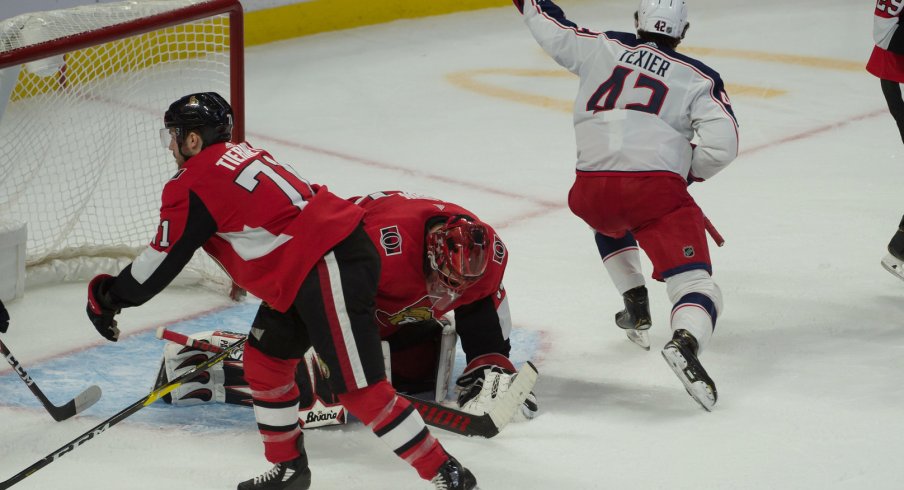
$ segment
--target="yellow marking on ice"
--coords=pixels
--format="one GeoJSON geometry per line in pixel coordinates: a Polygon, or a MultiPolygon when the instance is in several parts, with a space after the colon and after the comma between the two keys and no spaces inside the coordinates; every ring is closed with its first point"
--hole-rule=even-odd
{"type": "Polygon", "coordinates": [[[715,56],[757,61],[770,62],[821,69],[858,72],[865,70],[865,61],[851,61],[829,58],[755,51],[696,47],[680,47],[679,52],[697,57],[702,56],[715,56]]]}
{"type": "MultiPolygon", "coordinates": [[[[487,68],[456,72],[446,75],[447,80],[457,87],[484,95],[530,105],[566,112],[572,112],[573,101],[569,100],[534,94],[510,88],[508,86],[486,80],[489,77],[568,78],[575,77],[570,72],[563,70],[524,69],[506,68],[487,68]]],[[[771,98],[785,95],[788,91],[772,88],[735,84],[729,84],[725,86],[730,96],[748,96],[760,98],[771,98]]]]}

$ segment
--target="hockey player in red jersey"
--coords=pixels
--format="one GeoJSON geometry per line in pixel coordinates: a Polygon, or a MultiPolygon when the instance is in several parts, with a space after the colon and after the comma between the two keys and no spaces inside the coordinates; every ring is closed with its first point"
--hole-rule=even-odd
{"type": "MultiPolygon", "coordinates": [[[[502,281],[508,258],[506,246],[492,227],[478,219],[475,214],[457,204],[401,191],[383,191],[352,199],[366,210],[365,229],[381,255],[382,268],[377,293],[376,320],[379,325],[381,338],[389,343],[393,385],[402,391],[421,392],[439,386],[438,401],[445,395],[443,383],[434,381],[444,377],[454,355],[454,334],[460,338],[467,365],[456,383],[460,408],[471,413],[482,414],[489,410],[495,397],[502,394],[511,381],[515,368],[509,359],[511,323],[507,297],[502,281]],[[449,312],[454,312],[454,330],[442,333],[449,312]],[[444,343],[451,333],[453,341],[444,343]]],[[[515,417],[519,419],[532,418],[537,411],[537,401],[532,392],[515,417]]]]}
{"type": "MultiPolygon", "coordinates": [[[[873,33],[875,45],[866,67],[867,71],[879,78],[881,87],[891,115],[896,122],[900,137],[904,142],[904,102],[900,85],[904,80],[904,29],[900,29],[904,10],[904,2],[887,0],[877,0],[874,12],[874,26],[873,33]]],[[[901,221],[887,248],[888,253],[882,258],[881,263],[884,268],[897,277],[904,280],[904,216],[901,221]]]]}
{"type": "Polygon", "coordinates": [[[616,325],[627,331],[629,338],[648,350],[651,321],[647,292],[640,265],[639,248],[644,250],[653,264],[653,278],[665,281],[672,305],[671,326],[673,337],[660,352],[694,399],[710,411],[718,399],[715,385],[697,358],[712,335],[722,304],[722,294],[711,278],[712,270],[705,234],[705,217],[686,189],[689,182],[707,180],[726,167],[738,154],[737,122],[720,76],[706,65],[675,50],[688,31],[687,8],[685,0],[641,0],[634,18],[637,34],[611,31],[595,33],[568,20],[561,9],[550,0],[513,0],[534,38],[559,64],[581,78],[574,108],[574,122],[577,144],[577,177],[568,197],[571,210],[595,230],[597,244],[607,270],[624,301],[625,309],[615,315],[616,325]]]}
{"type": "Polygon", "coordinates": [[[150,246],[117,276],[99,275],[89,283],[87,313],[101,336],[116,342],[119,333],[115,316],[123,308],[141,305],[165,288],[200,247],[220,263],[238,285],[263,300],[244,350],[245,376],[251,388],[255,414],[264,444],[266,458],[275,465],[264,474],[239,484],[238,489],[308,489],[311,477],[298,418],[298,388],[295,381],[296,364],[312,344],[330,372],[329,383],[349,412],[365,424],[398,455],[439,488],[471,489],[477,486],[473,475],[443,449],[410,403],[398,395],[385,378],[382,351],[373,319],[373,303],[380,271],[379,255],[362,227],[363,209],[298,176],[293,170],[277,163],[270,154],[245,142],[230,143],[233,111],[220,95],[208,92],[188,95],[174,102],[166,112],[161,136],[180,167],[163,189],[159,228],[150,246]]]}

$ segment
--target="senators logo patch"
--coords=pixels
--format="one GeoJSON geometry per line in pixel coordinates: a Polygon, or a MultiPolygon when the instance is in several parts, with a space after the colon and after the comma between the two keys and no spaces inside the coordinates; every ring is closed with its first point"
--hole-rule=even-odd
{"type": "Polygon", "coordinates": [[[377,309],[375,315],[378,323],[384,327],[397,326],[428,320],[434,317],[429,297],[425,296],[414,303],[404,307],[397,311],[393,312],[388,312],[383,310],[377,309]]]}
{"type": "Polygon", "coordinates": [[[397,226],[389,226],[391,227],[382,228],[380,231],[381,236],[380,243],[384,251],[386,256],[398,255],[402,253],[402,239],[397,226]]]}
{"type": "Polygon", "coordinates": [[[502,264],[505,258],[507,252],[505,246],[498,236],[494,234],[493,253],[493,261],[498,264],[502,264]]]}

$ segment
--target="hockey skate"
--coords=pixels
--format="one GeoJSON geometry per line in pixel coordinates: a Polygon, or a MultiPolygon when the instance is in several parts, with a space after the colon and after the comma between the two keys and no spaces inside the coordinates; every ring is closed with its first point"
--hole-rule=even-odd
{"type": "Polygon", "coordinates": [[[887,247],[888,254],[883,257],[880,264],[889,272],[899,279],[904,280],[904,218],[902,218],[901,224],[890,241],[887,247]]]}
{"type": "Polygon", "coordinates": [[[666,344],[662,350],[663,357],[684,385],[688,393],[707,411],[711,411],[717,400],[717,391],[714,383],[700,363],[697,357],[698,344],[695,338],[687,330],[679,329],[674,332],[673,339],[666,344]]]}
{"type": "Polygon", "coordinates": [[[300,456],[290,461],[275,464],[272,468],[263,474],[252,479],[243,482],[238,485],[237,490],[309,490],[311,483],[311,472],[308,466],[308,459],[304,448],[303,435],[299,435],[297,444],[300,452],[300,456]]]}
{"type": "Polygon", "coordinates": [[[889,253],[884,256],[881,260],[881,264],[886,270],[899,279],[904,280],[904,262],[893,255],[894,254],[889,253]]]}
{"type": "Polygon", "coordinates": [[[431,481],[437,490],[473,490],[478,489],[476,479],[469,469],[463,467],[454,457],[449,456],[449,458],[439,469],[437,474],[431,481]]]}
{"type": "Polygon", "coordinates": [[[628,339],[645,350],[650,350],[650,344],[648,331],[651,326],[651,319],[649,307],[648,292],[644,285],[628,290],[623,295],[625,309],[616,313],[615,318],[616,325],[625,330],[628,339]]]}

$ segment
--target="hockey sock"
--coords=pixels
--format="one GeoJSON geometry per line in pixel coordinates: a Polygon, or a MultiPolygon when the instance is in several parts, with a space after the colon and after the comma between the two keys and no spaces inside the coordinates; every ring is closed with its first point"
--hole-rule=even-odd
{"type": "Polygon", "coordinates": [[[599,252],[608,273],[619,294],[623,294],[627,291],[645,284],[642,272],[638,245],[632,234],[628,233],[622,238],[612,238],[597,232],[595,238],[599,252]]]}
{"type": "Polygon", "coordinates": [[[383,380],[377,383],[358,390],[339,395],[340,400],[350,413],[367,425],[371,430],[401,458],[414,467],[422,479],[429,480],[435,476],[439,468],[449,457],[439,443],[432,435],[421,417],[408,400],[398,395],[393,387],[387,381],[383,380]]]}
{"type": "Polygon", "coordinates": [[[692,334],[698,342],[698,355],[710,338],[714,329],[717,316],[714,301],[704,294],[695,292],[684,295],[673,307],[671,317],[671,325],[672,331],[683,329],[692,334]]]}
{"type": "Polygon", "coordinates": [[[296,369],[299,359],[287,360],[268,356],[252,345],[247,345],[243,355],[246,379],[251,390],[255,416],[264,445],[266,459],[274,464],[297,458],[300,454],[296,445],[296,440],[301,434],[298,416],[299,390],[296,381],[296,369]]]}

